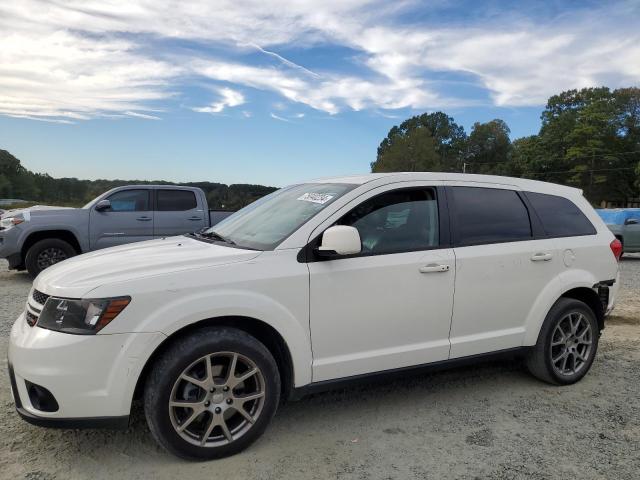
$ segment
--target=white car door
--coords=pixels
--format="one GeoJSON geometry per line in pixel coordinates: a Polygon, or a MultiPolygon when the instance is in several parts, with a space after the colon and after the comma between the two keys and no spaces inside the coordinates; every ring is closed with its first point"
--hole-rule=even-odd
{"type": "Polygon", "coordinates": [[[443,190],[434,184],[427,185],[406,181],[401,188],[397,184],[374,189],[337,212],[311,235],[319,243],[322,231],[334,224],[351,225],[359,230],[363,251],[357,255],[324,259],[315,257],[308,263],[310,272],[310,320],[313,354],[313,382],[415,365],[447,359],[450,345],[448,338],[452,308],[454,279],[454,254],[449,245],[448,216],[443,214],[443,190]]]}
{"type": "Polygon", "coordinates": [[[460,183],[446,188],[451,216],[451,223],[456,262],[455,298],[451,328],[451,359],[522,346],[525,330],[525,321],[536,299],[550,282],[561,270],[562,261],[558,254],[555,240],[551,238],[535,238],[543,233],[534,212],[529,213],[525,198],[515,191],[501,186],[489,188],[460,183]]]}

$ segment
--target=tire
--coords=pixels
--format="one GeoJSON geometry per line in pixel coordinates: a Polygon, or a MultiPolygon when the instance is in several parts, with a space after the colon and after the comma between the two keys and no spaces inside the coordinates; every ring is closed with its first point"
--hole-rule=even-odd
{"type": "Polygon", "coordinates": [[[59,262],[77,255],[76,249],[66,241],[56,238],[49,238],[34,243],[28,250],[25,257],[25,266],[29,274],[34,278],[43,270],[59,262]]]}
{"type": "Polygon", "coordinates": [[[148,425],[156,441],[168,451],[182,458],[193,460],[207,460],[229,456],[244,450],[264,432],[274,415],[280,399],[280,375],[274,358],[264,345],[245,332],[229,327],[204,328],[178,340],[153,363],[144,388],[144,410],[148,425]],[[246,375],[250,375],[247,379],[234,385],[236,381],[246,375]],[[194,406],[181,407],[180,403],[189,403],[194,406]],[[234,364],[233,376],[228,375],[234,364]],[[243,397],[253,399],[242,402],[243,397]]]}
{"type": "Polygon", "coordinates": [[[526,363],[529,370],[534,376],[543,381],[555,385],[565,385],[572,384],[582,379],[589,370],[595,358],[600,334],[597,320],[591,308],[583,302],[569,298],[561,298],[551,308],[542,326],[537,343],[528,356],[526,363]]]}

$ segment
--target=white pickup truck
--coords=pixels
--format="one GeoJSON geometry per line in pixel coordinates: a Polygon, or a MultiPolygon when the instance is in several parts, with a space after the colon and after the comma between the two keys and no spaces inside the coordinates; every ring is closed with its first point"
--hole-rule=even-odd
{"type": "Polygon", "coordinates": [[[94,199],[81,208],[70,208],[39,206],[5,212],[0,219],[0,257],[8,260],[10,269],[26,269],[34,277],[47,267],[81,253],[128,243],[199,231],[215,224],[232,213],[224,211],[210,211],[203,191],[199,188],[167,185],[131,185],[112,189],[94,199]]]}

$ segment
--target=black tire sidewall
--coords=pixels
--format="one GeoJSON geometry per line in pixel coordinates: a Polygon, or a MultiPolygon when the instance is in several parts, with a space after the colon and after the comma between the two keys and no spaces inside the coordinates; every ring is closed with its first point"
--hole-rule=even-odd
{"type": "Polygon", "coordinates": [[[25,267],[31,276],[35,277],[42,271],[37,264],[38,255],[44,250],[48,248],[58,248],[64,251],[67,255],[67,259],[77,255],[77,253],[73,246],[64,240],[55,238],[41,240],[33,244],[28,250],[25,256],[25,267]]]}
{"type": "Polygon", "coordinates": [[[552,378],[559,384],[566,385],[575,383],[584,377],[590,369],[596,357],[598,346],[600,333],[597,320],[594,313],[586,304],[581,301],[567,298],[557,303],[550,311],[540,339],[543,343],[543,351],[545,366],[552,378]],[[585,316],[592,329],[592,349],[590,355],[584,367],[578,372],[571,376],[558,374],[553,366],[550,353],[551,347],[551,338],[558,323],[567,315],[574,312],[578,312],[585,316]]]}
{"type": "Polygon", "coordinates": [[[189,460],[207,460],[229,456],[244,450],[264,432],[276,412],[280,397],[280,377],[276,363],[269,351],[258,341],[241,330],[226,328],[209,328],[198,331],[188,337],[179,340],[156,361],[145,387],[144,400],[145,415],[152,433],[162,446],[175,455],[189,460]],[[176,379],[192,362],[206,355],[221,351],[231,351],[239,353],[251,359],[262,372],[265,383],[265,400],[262,412],[250,430],[241,437],[229,444],[217,447],[198,447],[181,438],[171,423],[168,406],[170,394],[176,379]]]}

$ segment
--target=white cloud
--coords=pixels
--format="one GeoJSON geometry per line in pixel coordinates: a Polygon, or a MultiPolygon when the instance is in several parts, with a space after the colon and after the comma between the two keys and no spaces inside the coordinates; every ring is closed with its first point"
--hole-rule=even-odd
{"type": "Polygon", "coordinates": [[[151,120],[161,120],[161,118],[157,116],[148,114],[143,114],[138,112],[128,111],[127,111],[123,113],[128,116],[144,119],[151,120]]]}
{"type": "Polygon", "coordinates": [[[69,0],[62,2],[25,0],[0,3],[0,31],[4,33],[0,46],[0,114],[65,122],[119,115],[156,118],[157,104],[181,93],[189,84],[203,81],[219,90],[220,100],[194,110],[213,113],[247,102],[237,87],[273,92],[288,104],[292,102],[334,115],[341,111],[371,109],[383,113],[402,108],[429,109],[468,105],[479,101],[460,94],[443,80],[443,75],[463,77],[485,91],[495,106],[542,105],[551,94],[567,89],[605,84],[614,87],[640,82],[640,30],[636,26],[640,8],[637,2],[608,3],[590,10],[580,9],[544,21],[504,11],[498,16],[460,21],[451,25],[402,23],[400,14],[450,7],[447,1],[430,3],[428,8],[416,0],[389,2],[381,0],[298,0],[290,3],[271,0],[234,1],[120,0],[69,0]],[[335,58],[342,64],[339,69],[333,64],[312,67],[288,58],[287,49],[310,50],[320,44],[348,48],[350,53],[335,58]],[[206,48],[181,49],[172,45],[183,39],[206,48]]]}
{"type": "Polygon", "coordinates": [[[272,112],[270,113],[270,117],[276,120],[289,123],[291,122],[291,120],[287,118],[280,116],[272,112]]]}
{"type": "Polygon", "coordinates": [[[226,107],[235,107],[245,103],[245,97],[241,92],[233,90],[229,88],[222,88],[218,90],[218,92],[221,98],[217,101],[208,106],[193,108],[194,111],[205,113],[221,113],[226,107]]]}

